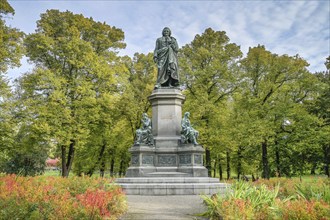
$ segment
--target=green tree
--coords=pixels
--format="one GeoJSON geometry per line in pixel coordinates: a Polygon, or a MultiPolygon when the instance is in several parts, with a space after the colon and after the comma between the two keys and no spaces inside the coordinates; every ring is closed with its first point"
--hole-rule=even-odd
{"type": "MultiPolygon", "coordinates": [[[[232,154],[232,163],[235,169],[238,179],[240,179],[243,174],[251,173],[255,178],[254,174],[258,176],[257,172],[260,160],[256,156],[256,143],[260,143],[260,132],[258,129],[260,125],[260,121],[256,120],[254,116],[255,112],[255,109],[248,111],[247,110],[250,104],[245,101],[247,97],[245,96],[244,91],[243,93],[245,85],[241,83],[241,87],[233,93],[232,100],[227,101],[231,105],[229,113],[226,122],[223,127],[224,132],[221,133],[227,140],[227,151],[228,157],[232,154]]],[[[230,177],[230,173],[229,172],[226,177],[230,177]]],[[[229,167],[230,163],[226,166],[229,167]]]]}
{"type": "Polygon", "coordinates": [[[7,153],[8,159],[4,165],[4,171],[7,173],[14,173],[26,176],[32,176],[40,174],[44,172],[45,162],[48,156],[47,154],[51,144],[47,137],[47,131],[50,131],[46,124],[41,125],[37,123],[31,124],[20,121],[20,125],[17,132],[15,132],[14,143],[7,153]]]}
{"type": "MultiPolygon", "coordinates": [[[[24,75],[20,80],[20,86],[23,92],[21,96],[28,110],[32,112],[34,116],[33,120],[39,120],[45,122],[50,128],[49,137],[59,146],[62,160],[62,176],[68,176],[72,166],[76,150],[85,146],[91,133],[92,126],[96,126],[100,124],[100,117],[106,117],[103,110],[110,106],[102,106],[103,101],[110,97],[119,90],[116,76],[121,74],[121,65],[117,65],[117,50],[126,47],[123,42],[124,34],[120,29],[70,12],[61,12],[57,10],[47,10],[37,23],[36,33],[30,34],[26,37],[25,43],[28,59],[36,65],[36,69],[30,74],[24,75]]],[[[105,122],[101,125],[108,126],[105,122]]]]}
{"type": "Polygon", "coordinates": [[[317,98],[315,103],[312,103],[309,108],[311,112],[318,117],[319,121],[318,128],[318,132],[319,136],[318,141],[321,145],[323,158],[321,163],[324,164],[324,171],[327,176],[330,177],[330,143],[330,114],[330,55],[326,60],[325,64],[326,68],[326,71],[315,73],[320,83],[318,87],[319,89],[319,95],[317,98]]]}
{"type": "MultiPolygon", "coordinates": [[[[16,124],[12,114],[12,93],[6,75],[8,68],[15,67],[19,66],[23,51],[23,40],[24,34],[17,29],[6,25],[5,19],[6,17],[14,14],[14,10],[6,0],[1,0],[0,3],[0,159],[1,163],[5,163],[11,160],[10,154],[10,150],[14,147],[15,125],[16,124]]],[[[4,166],[4,164],[0,164],[0,168],[4,166]]]]}
{"type": "Polygon", "coordinates": [[[181,81],[184,84],[187,100],[183,110],[192,112],[192,122],[196,124],[196,128],[200,133],[200,137],[199,142],[205,147],[206,153],[206,166],[209,172],[209,177],[211,174],[211,150],[221,144],[218,137],[219,127],[221,127],[221,119],[217,118],[221,116],[221,109],[223,104],[238,86],[238,70],[237,61],[242,55],[239,46],[231,42],[224,31],[215,31],[208,27],[202,35],[196,35],[194,39],[191,43],[184,46],[180,51],[181,81]]]}
{"type": "Polygon", "coordinates": [[[9,15],[14,15],[15,11],[6,0],[1,0],[0,5],[0,80],[3,78],[2,74],[6,72],[9,67],[16,67],[20,66],[20,60],[22,56],[23,52],[23,48],[22,46],[24,33],[18,30],[18,29],[7,26],[5,21],[5,17],[9,15]]]}
{"type": "MultiPolygon", "coordinates": [[[[255,148],[255,153],[261,154],[261,166],[263,178],[269,178],[271,174],[269,156],[269,146],[277,146],[279,136],[282,135],[283,124],[287,121],[296,125],[298,124],[308,126],[308,124],[303,124],[301,115],[308,116],[304,102],[310,98],[314,89],[313,81],[316,81],[307,70],[308,63],[298,56],[278,55],[266,50],[264,46],[258,46],[250,49],[246,57],[241,62],[244,74],[244,81],[245,85],[242,98],[239,102],[241,102],[242,110],[248,112],[249,116],[252,120],[248,120],[253,127],[253,135],[248,137],[255,139],[251,142],[256,147],[260,146],[261,148],[255,148]]],[[[304,129],[300,129],[291,134],[302,136],[304,129]]],[[[297,141],[293,141],[293,146],[298,146],[297,141]]],[[[307,139],[309,138],[304,138],[306,147],[307,139]]]]}

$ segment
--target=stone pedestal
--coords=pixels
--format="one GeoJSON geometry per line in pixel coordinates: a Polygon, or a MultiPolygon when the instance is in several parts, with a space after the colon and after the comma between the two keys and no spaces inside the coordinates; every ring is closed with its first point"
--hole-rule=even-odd
{"type": "Polygon", "coordinates": [[[185,99],[180,90],[167,88],[154,90],[149,97],[152,107],[152,131],[154,139],[154,145],[152,146],[142,144],[132,146],[129,150],[131,154],[131,163],[126,173],[126,177],[117,179],[117,183],[121,185],[125,192],[130,195],[182,195],[205,194],[224,193],[228,186],[227,184],[219,183],[218,179],[207,177],[207,170],[203,165],[203,155],[205,150],[199,145],[181,143],[181,132],[182,106],[185,99]]]}
{"type": "Polygon", "coordinates": [[[184,103],[185,97],[179,89],[173,89],[167,88],[154,90],[149,97],[152,107],[152,131],[154,138],[154,146],[139,145],[132,146],[129,151],[131,152],[131,164],[126,173],[126,177],[174,176],[207,177],[207,170],[203,165],[203,156],[204,150],[201,145],[185,144],[181,144],[181,132],[182,104],[184,103]]]}
{"type": "MultiPolygon", "coordinates": [[[[175,147],[178,146],[178,142],[180,139],[182,111],[182,106],[185,100],[185,98],[182,94],[180,90],[174,89],[158,89],[153,91],[151,95],[149,96],[149,100],[152,106],[152,127],[153,135],[155,139],[156,143],[166,142],[171,145],[163,145],[166,146],[171,146],[175,147]],[[174,140],[174,144],[170,142],[174,140]]],[[[162,145],[157,147],[164,146],[162,145]]]]}

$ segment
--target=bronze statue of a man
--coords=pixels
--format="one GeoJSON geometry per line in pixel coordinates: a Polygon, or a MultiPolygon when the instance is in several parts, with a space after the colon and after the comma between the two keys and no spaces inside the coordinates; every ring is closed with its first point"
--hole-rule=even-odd
{"type": "Polygon", "coordinates": [[[171,36],[171,30],[167,27],[165,27],[162,32],[162,36],[156,40],[156,46],[154,52],[154,60],[157,64],[158,68],[158,73],[157,80],[155,88],[168,87],[177,87],[179,86],[178,63],[177,58],[178,46],[177,42],[175,38],[171,36]]]}

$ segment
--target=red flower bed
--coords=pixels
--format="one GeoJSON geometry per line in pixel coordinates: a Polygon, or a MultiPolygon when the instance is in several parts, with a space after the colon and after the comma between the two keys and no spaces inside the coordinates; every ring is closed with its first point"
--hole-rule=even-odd
{"type": "Polygon", "coordinates": [[[0,176],[0,215],[2,219],[116,219],[126,211],[126,203],[125,196],[120,187],[114,184],[113,182],[106,179],[95,179],[84,177],[63,178],[59,177],[47,177],[43,176],[33,177],[23,177],[12,175],[0,176]]]}

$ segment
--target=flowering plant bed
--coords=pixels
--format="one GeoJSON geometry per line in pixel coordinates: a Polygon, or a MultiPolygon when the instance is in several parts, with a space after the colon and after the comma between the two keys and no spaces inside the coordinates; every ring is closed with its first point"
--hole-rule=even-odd
{"type": "Polygon", "coordinates": [[[216,194],[211,197],[203,196],[204,201],[208,209],[203,215],[213,219],[295,219],[299,220],[304,219],[326,220],[330,219],[330,181],[324,178],[318,179],[314,181],[303,182],[293,179],[275,179],[258,181],[253,183],[249,182],[234,182],[228,192],[223,196],[216,194]]]}
{"type": "Polygon", "coordinates": [[[24,177],[13,175],[2,175],[0,178],[0,213],[1,219],[116,219],[125,212],[127,207],[125,196],[120,187],[108,179],[96,179],[85,177],[76,177],[68,178],[40,176],[32,177],[24,177]]]}

